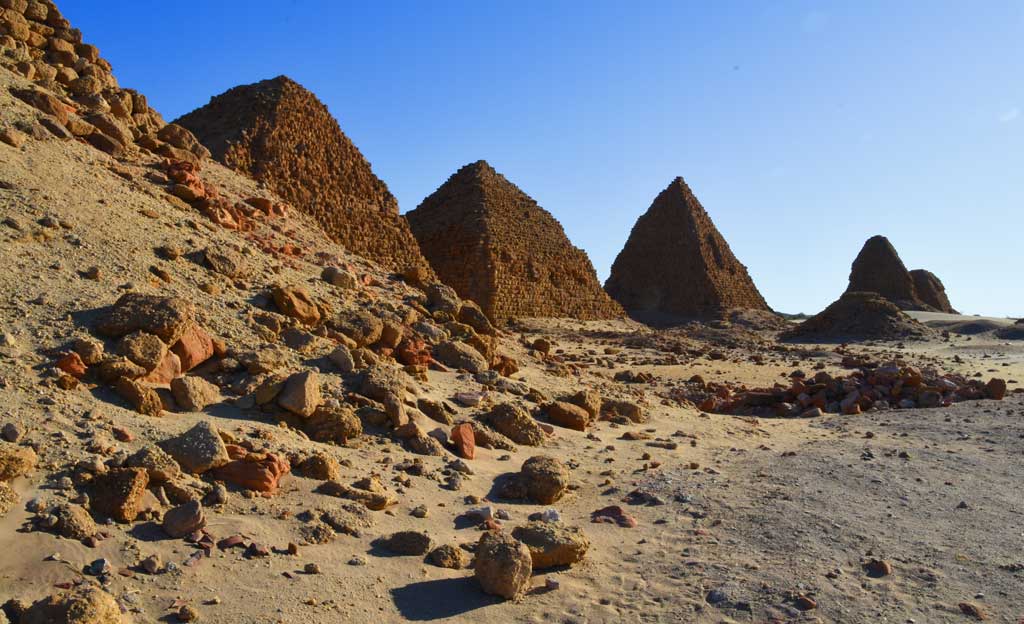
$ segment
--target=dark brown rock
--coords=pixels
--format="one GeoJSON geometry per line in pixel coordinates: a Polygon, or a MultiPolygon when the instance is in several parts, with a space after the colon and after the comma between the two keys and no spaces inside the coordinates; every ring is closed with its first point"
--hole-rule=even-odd
{"type": "Polygon", "coordinates": [[[142,499],[149,481],[147,470],[140,468],[117,468],[96,476],[89,485],[90,502],[93,510],[111,518],[117,522],[126,523],[134,522],[139,512],[142,499]]]}
{"type": "Polygon", "coordinates": [[[917,297],[925,304],[938,311],[953,314],[959,313],[951,305],[942,282],[938,277],[929,271],[922,269],[917,269],[910,271],[917,297]]]}

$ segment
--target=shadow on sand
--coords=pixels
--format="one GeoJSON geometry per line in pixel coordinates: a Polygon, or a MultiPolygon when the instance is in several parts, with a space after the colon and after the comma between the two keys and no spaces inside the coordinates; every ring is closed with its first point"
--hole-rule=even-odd
{"type": "Polygon", "coordinates": [[[500,598],[484,595],[471,577],[461,577],[412,583],[391,591],[395,605],[404,618],[413,621],[428,621],[459,616],[481,608],[502,602],[500,598]]]}

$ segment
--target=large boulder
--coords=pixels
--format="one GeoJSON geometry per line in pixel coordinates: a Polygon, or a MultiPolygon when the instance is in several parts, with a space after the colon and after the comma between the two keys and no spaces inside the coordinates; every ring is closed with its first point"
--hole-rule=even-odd
{"type": "Polygon", "coordinates": [[[139,330],[155,335],[166,344],[174,344],[183,334],[194,316],[194,306],[186,300],[175,297],[165,297],[135,293],[126,293],[120,297],[107,314],[98,321],[96,328],[102,335],[113,337],[119,337],[139,330]]]}
{"type": "Polygon", "coordinates": [[[501,492],[504,497],[515,499],[528,499],[540,504],[551,504],[562,498],[569,486],[569,475],[568,468],[560,461],[550,456],[534,456],[525,461],[520,472],[512,476],[505,484],[501,492]]]}
{"type": "Polygon", "coordinates": [[[115,468],[96,476],[89,484],[90,505],[93,510],[121,523],[133,523],[139,513],[149,480],[147,470],[140,468],[115,468]]]}
{"type": "Polygon", "coordinates": [[[555,522],[536,521],[521,527],[516,527],[512,532],[513,537],[526,544],[530,551],[534,570],[574,564],[583,559],[589,547],[589,541],[581,528],[568,526],[555,522]]]}
{"type": "Polygon", "coordinates": [[[546,435],[543,429],[537,421],[531,417],[527,411],[518,405],[510,403],[503,403],[496,406],[482,418],[487,424],[514,442],[520,444],[531,446],[539,446],[545,441],[546,435]]]}
{"type": "Polygon", "coordinates": [[[179,435],[161,442],[159,446],[171,456],[187,472],[194,474],[200,474],[206,471],[223,465],[230,461],[226,448],[216,428],[210,423],[202,421],[179,435]]]}
{"type": "Polygon", "coordinates": [[[277,401],[279,406],[299,416],[308,417],[312,415],[322,402],[319,374],[312,370],[308,370],[291,375],[284,384],[284,388],[278,396],[277,401]]]}
{"type": "Polygon", "coordinates": [[[474,570],[474,575],[484,592],[502,597],[510,600],[518,598],[524,594],[529,587],[532,573],[532,557],[527,546],[510,535],[499,531],[487,531],[481,537],[477,546],[474,570]]]}
{"type": "Polygon", "coordinates": [[[439,361],[449,367],[468,371],[475,374],[486,371],[489,366],[487,359],[476,349],[463,342],[455,341],[448,341],[440,344],[433,348],[433,356],[439,361]]]}

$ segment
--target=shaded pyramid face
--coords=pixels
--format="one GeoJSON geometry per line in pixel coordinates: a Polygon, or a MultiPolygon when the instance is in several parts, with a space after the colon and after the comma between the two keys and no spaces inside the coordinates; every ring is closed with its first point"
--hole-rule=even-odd
{"type": "Polygon", "coordinates": [[[557,220],[527,195],[483,160],[461,168],[416,208],[406,215],[423,252],[442,281],[451,286],[463,297],[476,301],[493,320],[501,322],[511,318],[546,317],[569,317],[583,319],[604,319],[624,316],[622,310],[601,288],[590,260],[585,253],[571,244],[557,220]]]}
{"type": "Polygon", "coordinates": [[[285,76],[237,87],[211,99],[207,105],[182,117],[176,122],[192,131],[219,161],[264,183],[300,210],[314,217],[328,234],[350,251],[373,260],[390,269],[399,270],[412,265],[426,265],[404,218],[399,216],[397,202],[384,183],[373,172],[369,163],[342,130],[325,105],[305,88],[285,76]]]}
{"type": "Polygon", "coordinates": [[[868,239],[852,264],[849,285],[846,292],[871,292],[879,294],[903,309],[921,309],[914,285],[913,279],[890,241],[883,236],[874,236],[868,239]]]}
{"type": "Polygon", "coordinates": [[[726,310],[739,308],[770,311],[745,268],[735,257],[706,212],[681,177],[676,178],[656,198],[646,213],[637,220],[624,247],[614,262],[604,289],[628,311],[641,319],[650,318],[667,319],[717,316],[726,310]]]}

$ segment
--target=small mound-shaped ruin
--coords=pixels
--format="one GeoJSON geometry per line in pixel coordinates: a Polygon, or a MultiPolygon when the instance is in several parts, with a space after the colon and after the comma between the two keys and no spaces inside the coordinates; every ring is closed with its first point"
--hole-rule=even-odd
{"type": "Polygon", "coordinates": [[[876,293],[868,292],[847,292],[820,313],[808,319],[780,336],[784,340],[799,342],[836,342],[870,340],[894,340],[929,337],[933,332],[906,314],[892,302],[876,293]]]}
{"type": "Polygon", "coordinates": [[[592,264],[584,251],[572,245],[558,221],[525,193],[482,160],[463,167],[406,216],[424,254],[442,281],[455,289],[461,297],[474,300],[493,321],[500,322],[512,318],[545,317],[568,317],[588,320],[622,317],[625,313],[601,288],[592,264]]]}
{"type": "Polygon", "coordinates": [[[397,201],[384,183],[373,172],[370,164],[342,130],[325,105],[311,92],[284,75],[273,79],[236,87],[211,99],[207,105],[183,116],[176,122],[192,131],[219,161],[265,184],[299,209],[314,217],[327,234],[354,253],[373,260],[387,268],[399,270],[416,265],[427,267],[406,221],[399,214],[397,201]]]}
{"type": "Polygon", "coordinates": [[[634,317],[648,321],[721,316],[726,310],[738,308],[771,311],[751,279],[745,266],[738,261],[705,210],[682,178],[677,176],[656,198],[646,213],[637,220],[624,247],[615,260],[604,289],[634,317]]]}

